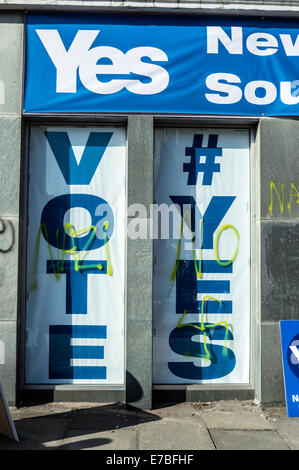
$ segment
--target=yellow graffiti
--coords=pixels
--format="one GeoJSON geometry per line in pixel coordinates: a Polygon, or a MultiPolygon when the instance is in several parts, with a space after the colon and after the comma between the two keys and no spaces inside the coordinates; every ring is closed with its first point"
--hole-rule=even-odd
{"type": "Polygon", "coordinates": [[[239,249],[240,236],[238,231],[233,225],[227,224],[218,229],[215,238],[214,250],[215,254],[215,258],[218,264],[225,267],[230,265],[234,262],[237,257],[239,249]],[[218,250],[218,246],[219,238],[222,232],[228,229],[232,229],[234,232],[236,236],[237,240],[237,245],[235,250],[231,259],[225,262],[224,262],[219,259],[218,250]]]}
{"type": "Polygon", "coordinates": [[[293,193],[294,191],[297,198],[296,203],[299,204],[299,193],[294,183],[292,182],[291,181],[291,186],[290,197],[289,201],[287,205],[289,212],[291,212],[292,201],[293,197],[293,193]]]}
{"type": "MultiPolygon", "coordinates": [[[[55,260],[52,254],[51,247],[48,236],[46,224],[42,223],[39,228],[34,249],[33,274],[34,280],[28,291],[36,290],[38,286],[37,279],[38,264],[40,247],[40,240],[42,231],[44,231],[45,237],[47,243],[52,269],[56,280],[60,280],[60,275],[58,274],[64,272],[64,262],[65,254],[74,255],[75,267],[75,271],[87,269],[96,269],[103,270],[104,268],[102,264],[97,264],[85,266],[79,263],[81,262],[87,254],[88,249],[92,242],[96,234],[96,226],[90,226],[76,231],[70,223],[66,223],[64,229],[63,240],[62,257],[60,261],[58,244],[59,236],[59,231],[57,228],[56,233],[57,259],[55,260]],[[82,250],[77,250],[75,243],[75,239],[77,236],[92,231],[91,235],[85,244],[82,250]],[[65,250],[65,240],[67,232],[71,239],[72,248],[68,250],[65,250]]],[[[104,242],[107,261],[107,273],[109,276],[113,275],[113,271],[108,243],[108,238],[105,234],[104,242]]],[[[104,222],[104,228],[106,232],[109,227],[109,222],[104,222]]]]}
{"type": "MultiPolygon", "coordinates": [[[[109,247],[108,243],[108,239],[107,234],[104,239],[104,243],[106,256],[107,262],[107,274],[110,276],[114,275],[113,274],[113,270],[111,260],[109,247]]],[[[104,225],[104,228],[107,233],[109,227],[109,223],[107,220],[104,225]]]]}
{"type": "MultiPolygon", "coordinates": [[[[281,183],[281,187],[280,192],[277,188],[274,182],[272,180],[270,183],[270,204],[268,208],[268,212],[271,217],[273,215],[274,195],[275,194],[276,194],[279,204],[280,209],[280,213],[283,213],[285,208],[285,185],[281,183]]],[[[295,197],[295,203],[299,205],[299,192],[294,182],[290,182],[290,192],[289,199],[287,204],[288,212],[291,213],[293,200],[295,197]]]]}
{"type": "Polygon", "coordinates": [[[63,252],[67,253],[74,256],[75,262],[75,272],[81,269],[92,268],[92,267],[100,269],[99,265],[95,265],[86,267],[78,263],[83,260],[81,256],[82,252],[85,252],[85,255],[96,234],[96,226],[90,226],[77,231],[75,231],[73,227],[70,223],[66,223],[64,233],[69,229],[69,235],[72,241],[72,248],[69,250],[63,250],[63,252]],[[85,233],[92,231],[91,235],[81,251],[77,251],[75,244],[74,238],[85,233]]]}
{"type": "MultiPolygon", "coordinates": [[[[227,224],[218,229],[215,236],[214,248],[215,258],[218,264],[225,267],[231,265],[236,260],[239,251],[240,237],[239,233],[235,226],[227,224]],[[221,261],[219,257],[218,248],[219,238],[223,231],[228,229],[232,229],[236,235],[237,241],[237,245],[231,259],[227,261],[221,261]]],[[[188,326],[199,330],[203,332],[204,342],[204,347],[205,355],[199,355],[198,357],[205,359],[210,359],[211,355],[207,345],[207,335],[206,330],[210,328],[216,327],[221,325],[225,325],[225,332],[224,343],[222,351],[222,355],[226,356],[228,353],[227,343],[228,339],[229,326],[228,322],[224,321],[218,322],[213,324],[207,325],[207,312],[206,315],[206,322],[204,322],[204,309],[205,301],[212,300],[222,303],[219,299],[207,295],[202,299],[201,314],[201,319],[200,326],[189,323],[182,323],[183,320],[186,314],[186,308],[180,318],[177,325],[178,329],[188,326]]],[[[171,286],[167,297],[169,297],[176,279],[176,274],[179,267],[181,248],[182,236],[185,219],[188,215],[191,226],[191,217],[189,212],[187,211],[182,218],[175,265],[171,275],[171,286]]],[[[203,219],[201,219],[199,226],[199,263],[196,257],[196,251],[193,244],[193,258],[197,279],[202,278],[202,245],[203,223],[203,219]]],[[[185,357],[191,354],[186,352],[185,357]]],[[[192,242],[194,245],[195,236],[192,242]]]]}
{"type": "Polygon", "coordinates": [[[273,213],[273,190],[274,190],[277,196],[279,201],[280,210],[281,214],[284,210],[284,184],[281,184],[281,196],[280,194],[276,187],[275,183],[272,180],[270,183],[270,204],[268,208],[269,214],[271,217],[273,213]]]}
{"type": "MultiPolygon", "coordinates": [[[[236,260],[239,251],[240,237],[239,233],[236,227],[230,224],[227,224],[218,229],[215,237],[214,250],[215,254],[215,258],[218,264],[222,266],[226,267],[232,264],[236,260]],[[225,262],[220,260],[218,252],[218,244],[220,236],[223,231],[228,229],[232,229],[236,235],[237,241],[237,245],[235,250],[231,259],[225,262]]],[[[182,218],[180,230],[180,235],[178,243],[177,253],[175,265],[171,274],[171,286],[169,291],[168,296],[169,297],[173,288],[179,266],[181,249],[182,237],[184,223],[186,216],[188,216],[191,224],[191,218],[190,214],[187,210],[182,218]]],[[[194,240],[192,241],[193,245],[193,257],[196,275],[197,279],[201,279],[202,275],[202,244],[203,222],[201,218],[199,226],[199,260],[197,260],[196,255],[196,250],[194,246],[194,240]]]]}
{"type": "MultiPolygon", "coordinates": [[[[188,216],[191,226],[191,216],[189,211],[186,211],[182,218],[180,230],[180,234],[178,242],[176,261],[174,268],[171,274],[171,286],[168,294],[168,298],[170,295],[176,279],[176,274],[178,270],[179,266],[181,249],[182,237],[185,219],[188,216]]],[[[200,279],[202,275],[202,247],[201,249],[202,241],[202,231],[203,221],[201,218],[199,226],[199,235],[200,243],[199,256],[199,260],[197,260],[196,255],[196,250],[193,245],[193,257],[194,263],[197,279],[200,279]]],[[[192,242],[194,246],[194,239],[192,242]]]]}
{"type": "MultiPolygon", "coordinates": [[[[211,328],[223,325],[225,326],[225,344],[223,347],[222,354],[226,356],[228,351],[227,346],[229,326],[228,322],[224,321],[208,325],[204,321],[204,304],[207,299],[216,301],[222,304],[222,302],[218,299],[207,295],[202,299],[201,314],[201,321],[199,326],[189,323],[182,324],[183,319],[186,314],[186,309],[184,309],[184,312],[180,318],[178,322],[177,327],[179,329],[187,326],[192,327],[199,330],[203,332],[204,340],[204,345],[205,355],[198,356],[205,359],[210,359],[211,355],[206,343],[206,339],[207,335],[205,330],[211,328]]],[[[207,322],[207,316],[206,319],[207,322]]]]}

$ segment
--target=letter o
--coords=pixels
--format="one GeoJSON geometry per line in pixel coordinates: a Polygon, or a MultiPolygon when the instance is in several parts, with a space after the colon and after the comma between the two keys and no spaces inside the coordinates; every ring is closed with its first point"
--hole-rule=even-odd
{"type": "Polygon", "coordinates": [[[266,81],[253,81],[248,83],[245,87],[244,91],[244,95],[247,101],[250,103],[258,105],[266,105],[270,104],[275,101],[277,95],[277,91],[276,87],[272,82],[266,81]],[[256,97],[256,90],[259,88],[263,88],[266,92],[264,97],[256,97]]]}
{"type": "Polygon", "coordinates": [[[214,248],[215,256],[217,263],[222,266],[226,267],[232,264],[235,260],[238,254],[239,249],[239,245],[240,237],[238,230],[232,225],[228,224],[223,226],[217,231],[215,238],[215,244],[214,248]],[[224,262],[220,261],[218,251],[218,246],[219,238],[222,232],[228,229],[232,229],[234,232],[236,236],[237,240],[237,244],[236,248],[232,257],[229,261],[224,262]]]}
{"type": "MultiPolygon", "coordinates": [[[[41,217],[41,221],[42,233],[46,241],[51,245],[56,248],[64,250],[70,250],[75,243],[76,251],[89,250],[94,250],[102,247],[111,237],[114,226],[114,222],[113,211],[107,202],[103,199],[97,196],[85,194],[68,194],[61,195],[50,200],[44,207],[41,217]],[[105,213],[105,219],[108,223],[108,228],[106,234],[107,239],[99,238],[93,235],[95,231],[91,229],[87,235],[78,237],[72,237],[66,233],[63,224],[65,213],[71,208],[80,207],[88,210],[91,216],[92,226],[95,227],[102,218],[101,216],[96,216],[96,210],[98,206],[104,204],[107,209],[105,213]]],[[[74,232],[77,230],[74,227],[74,232]]]]}

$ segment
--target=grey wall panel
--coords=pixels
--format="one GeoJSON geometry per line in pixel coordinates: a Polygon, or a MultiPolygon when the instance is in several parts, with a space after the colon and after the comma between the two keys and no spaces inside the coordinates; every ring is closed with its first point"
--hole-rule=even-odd
{"type": "Polygon", "coordinates": [[[16,113],[20,113],[21,107],[22,85],[21,87],[22,79],[23,45],[23,13],[17,13],[3,12],[0,13],[0,75],[0,114],[16,113]]]}
{"type": "Polygon", "coordinates": [[[268,321],[276,322],[280,320],[294,320],[299,319],[299,291],[298,287],[299,273],[299,221],[293,221],[273,222],[262,223],[262,249],[261,247],[262,260],[262,321],[268,321]]]}
{"type": "Polygon", "coordinates": [[[261,326],[261,395],[262,401],[265,405],[273,403],[284,403],[284,389],[280,340],[279,323],[263,323],[261,326]]]}
{"type": "MultiPolygon", "coordinates": [[[[140,221],[147,229],[147,239],[133,239],[129,235],[127,241],[127,330],[126,334],[127,342],[127,357],[126,402],[135,407],[143,409],[150,409],[152,405],[152,302],[153,254],[152,241],[149,236],[150,222],[146,216],[140,221]]],[[[148,216],[150,207],[153,202],[153,116],[130,116],[128,120],[128,207],[132,204],[143,204],[148,216]]],[[[134,217],[128,217],[128,228],[134,217]]]]}
{"type": "Polygon", "coordinates": [[[0,215],[7,216],[18,216],[19,212],[19,198],[20,176],[20,163],[21,141],[21,118],[16,114],[0,114],[0,215]]]}
{"type": "Polygon", "coordinates": [[[10,405],[15,403],[16,370],[16,322],[12,321],[0,321],[0,348],[1,352],[0,357],[0,379],[4,389],[6,397],[10,405]]]}
{"type": "Polygon", "coordinates": [[[261,197],[261,217],[265,219],[274,221],[278,219],[288,220],[292,218],[299,218],[299,204],[296,202],[299,198],[299,170],[299,122],[295,120],[285,119],[263,119],[261,126],[261,186],[262,190],[261,197]],[[272,194],[272,205],[271,202],[271,192],[272,194]]]}
{"type": "MultiPolygon", "coordinates": [[[[11,321],[16,321],[17,317],[17,294],[18,296],[17,287],[18,289],[17,280],[18,254],[18,217],[8,218],[0,216],[0,297],[1,301],[0,316],[0,322],[4,320],[11,321]]],[[[1,322],[0,324],[0,332],[1,330],[1,322]]]]}
{"type": "Polygon", "coordinates": [[[0,340],[4,346],[4,363],[0,363],[0,378],[5,392],[10,403],[15,403],[16,362],[17,305],[18,285],[18,241],[19,207],[20,170],[21,152],[21,114],[23,58],[23,13],[7,12],[0,12],[0,146],[0,292],[1,298],[0,321],[0,340]]]}
{"type": "Polygon", "coordinates": [[[261,201],[261,332],[260,336],[261,348],[261,368],[259,372],[261,376],[261,400],[265,403],[284,401],[283,384],[283,376],[279,327],[279,320],[299,320],[298,302],[299,298],[298,282],[299,278],[299,203],[299,192],[297,193],[299,186],[299,121],[284,119],[262,119],[260,126],[261,201]],[[272,204],[271,201],[271,184],[272,186],[272,204]]]}

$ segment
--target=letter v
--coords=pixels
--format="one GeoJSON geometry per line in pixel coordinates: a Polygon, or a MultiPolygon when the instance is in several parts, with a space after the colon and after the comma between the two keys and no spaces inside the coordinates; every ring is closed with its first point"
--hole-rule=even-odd
{"type": "Polygon", "coordinates": [[[46,137],[56,160],[62,173],[66,183],[70,185],[72,184],[85,185],[89,184],[100,162],[112,136],[112,132],[91,132],[89,136],[81,159],[79,164],[77,163],[69,137],[67,132],[45,132],[46,137]]]}

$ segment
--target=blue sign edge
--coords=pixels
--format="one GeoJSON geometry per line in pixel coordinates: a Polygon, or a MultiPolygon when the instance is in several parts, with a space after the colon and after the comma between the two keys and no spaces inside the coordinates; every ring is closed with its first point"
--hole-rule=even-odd
{"type": "Polygon", "coordinates": [[[288,367],[284,341],[283,332],[283,325],[287,325],[286,324],[290,325],[292,323],[298,325],[298,331],[299,329],[299,320],[281,320],[279,321],[280,327],[281,346],[282,362],[283,370],[284,386],[285,402],[286,404],[287,416],[291,418],[295,417],[299,417],[299,403],[298,406],[298,414],[294,414],[294,407],[292,407],[288,398],[289,383],[288,383],[286,371],[286,367],[288,367]]]}

